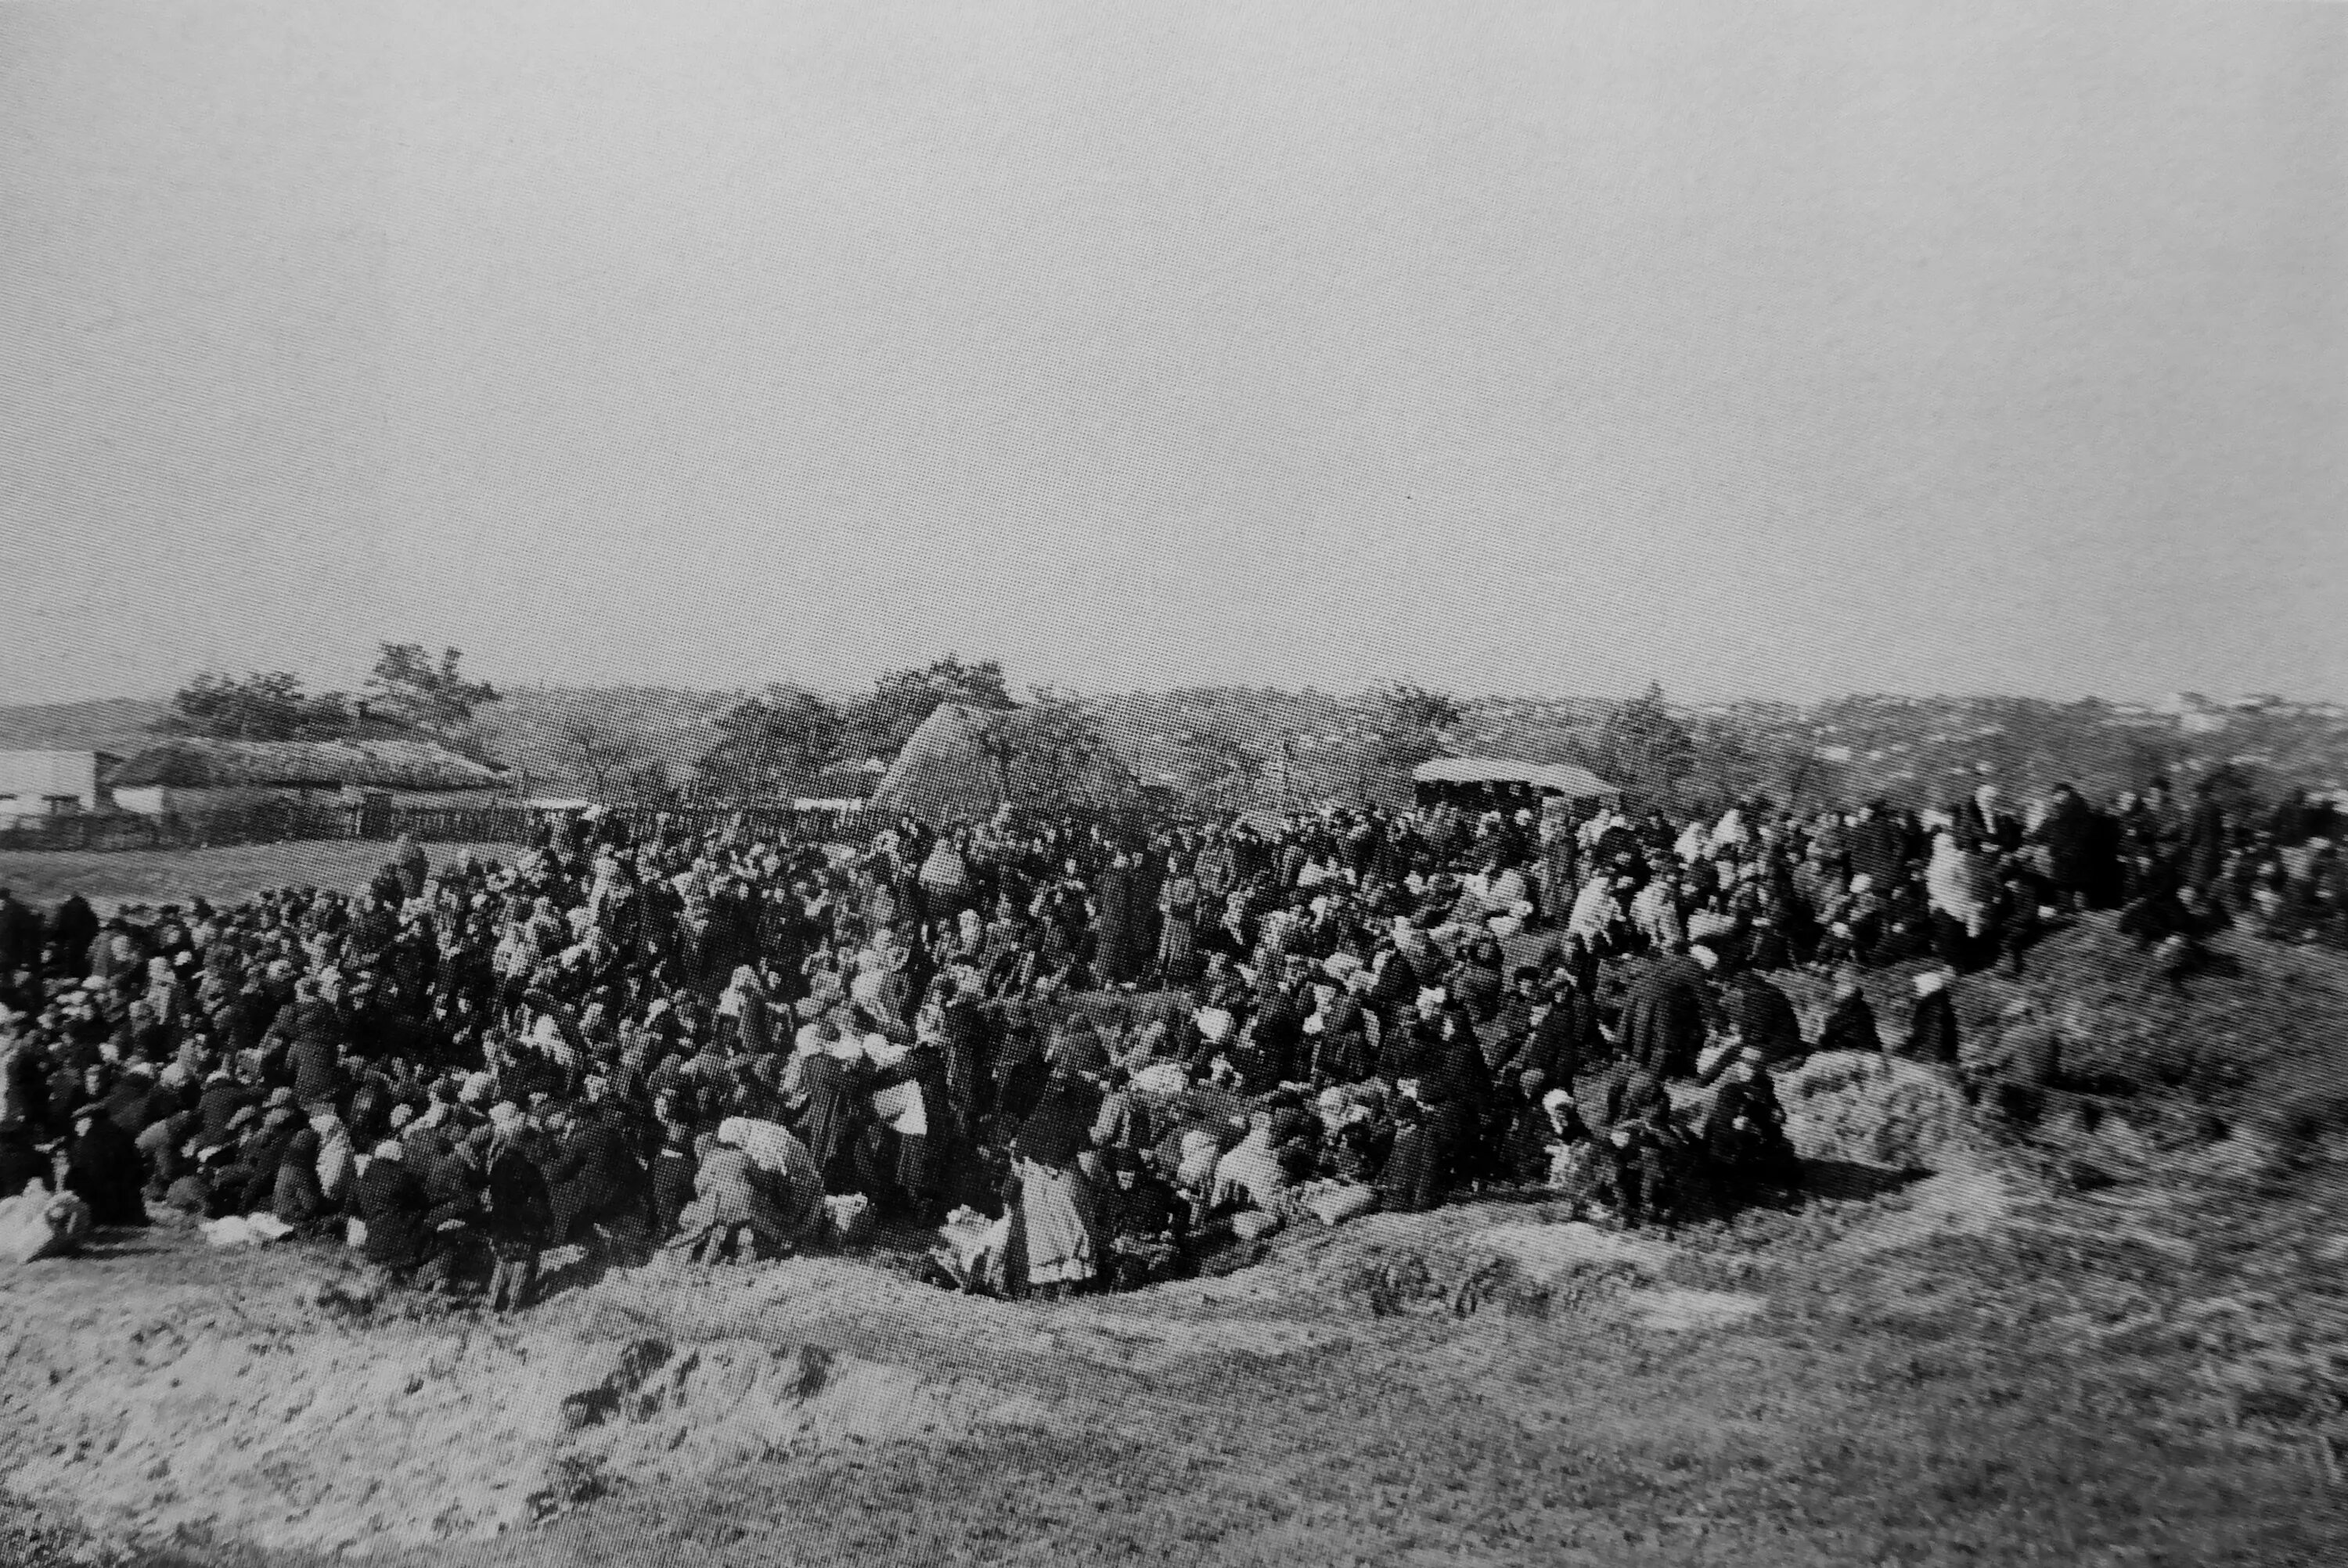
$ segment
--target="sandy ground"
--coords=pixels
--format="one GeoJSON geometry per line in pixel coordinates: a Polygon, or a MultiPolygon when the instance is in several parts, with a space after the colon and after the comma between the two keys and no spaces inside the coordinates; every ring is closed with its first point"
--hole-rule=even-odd
{"type": "Polygon", "coordinates": [[[2314,1274],[2241,1305],[2241,1266],[2213,1255],[2250,1189],[2239,1181],[2075,1195],[2014,1163],[1971,1156],[1881,1196],[1660,1233],[1601,1230],[1536,1204],[1485,1203],[1282,1233],[1261,1265],[1228,1276],[1043,1307],[942,1294],[872,1257],[813,1257],[716,1272],[664,1261],[587,1282],[572,1268],[546,1305],[510,1322],[396,1293],[361,1314],[338,1304],[366,1275],[329,1246],[218,1252],[184,1229],[108,1236],[87,1256],[0,1272],[0,1474],[23,1519],[70,1520],[81,1560],[294,1564],[344,1555],[413,1563],[922,1562],[2323,1562],[2348,1529],[2309,1427],[2258,1356],[2259,1335],[2306,1337],[2314,1274]],[[2172,1339],[2116,1358],[2114,1330],[2197,1336],[2213,1300],[2257,1329],[2227,1351],[2172,1339]],[[2253,1390],[2213,1404],[2224,1378],[2253,1390]]]}

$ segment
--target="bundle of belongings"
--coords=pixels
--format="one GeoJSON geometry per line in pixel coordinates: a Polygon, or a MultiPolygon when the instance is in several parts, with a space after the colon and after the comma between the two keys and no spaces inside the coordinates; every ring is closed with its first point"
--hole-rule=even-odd
{"type": "Polygon", "coordinates": [[[64,1256],[77,1250],[92,1228],[89,1206],[72,1192],[50,1193],[45,1183],[35,1179],[18,1195],[0,1200],[0,1261],[22,1265],[47,1257],[64,1256]]]}

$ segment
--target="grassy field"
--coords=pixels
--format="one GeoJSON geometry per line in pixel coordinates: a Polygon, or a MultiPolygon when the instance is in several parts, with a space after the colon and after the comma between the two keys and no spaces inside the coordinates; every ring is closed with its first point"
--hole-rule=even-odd
{"type": "MultiPolygon", "coordinates": [[[[126,904],[182,903],[198,895],[216,902],[243,901],[264,888],[303,885],[352,891],[364,886],[386,860],[389,845],[371,841],[330,840],[187,850],[67,851],[0,851],[0,887],[8,887],[19,900],[44,910],[77,890],[103,914],[126,904]]],[[[517,847],[510,845],[434,844],[425,846],[436,866],[471,852],[511,861],[517,847]]]]}

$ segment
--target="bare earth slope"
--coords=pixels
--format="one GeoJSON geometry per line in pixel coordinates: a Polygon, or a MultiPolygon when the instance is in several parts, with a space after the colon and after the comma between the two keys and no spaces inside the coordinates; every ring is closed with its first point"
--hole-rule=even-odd
{"type": "MultiPolygon", "coordinates": [[[[330,1248],[215,1253],[184,1231],[109,1239],[94,1256],[0,1272],[0,1559],[305,1563],[341,1553],[429,1564],[902,1563],[2334,1563],[2348,1560],[2348,1317],[2337,1168],[2313,1162],[2284,1173],[2252,1104],[2313,1066],[2342,996],[2323,961],[2230,941],[2240,970],[2182,998],[2128,1003],[2128,1018],[2209,1029],[2231,1016],[2259,1077],[2218,1143],[2181,1135],[2180,1090],[2148,1082],[2087,1129],[2069,1114],[2024,1146],[1968,1122],[1931,1143],[1933,1175],[1871,1196],[1627,1237],[1568,1222],[1540,1205],[1488,1203],[1277,1235],[1263,1263],[1229,1277],[1052,1307],[1012,1306],[934,1292],[880,1257],[798,1259],[766,1270],[625,1270],[565,1288],[512,1325],[394,1296],[363,1315],[320,1302],[321,1285],[357,1274],[330,1248]],[[2291,996],[2306,1029],[2289,1037],[2259,994],[2291,996]],[[2083,1193],[2073,1173],[2086,1160],[2115,1182],[2083,1193]]],[[[1865,1084],[1828,1061],[1807,1140],[1863,1135],[1865,1084]]],[[[2094,964],[2107,993],[2133,996],[2122,950],[2094,927],[2050,944],[2045,968],[2094,964]]]]}

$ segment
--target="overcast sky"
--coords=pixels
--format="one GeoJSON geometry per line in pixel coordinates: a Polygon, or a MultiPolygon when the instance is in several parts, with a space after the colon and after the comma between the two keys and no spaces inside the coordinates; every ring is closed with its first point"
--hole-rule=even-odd
{"type": "Polygon", "coordinates": [[[2281,5],[1607,4],[940,4],[556,0],[0,0],[1,702],[168,692],[197,667],[294,668],[322,686],[355,686],[377,640],[452,642],[493,680],[847,686],[953,650],[1086,691],[1232,682],[1351,689],[1401,676],[1467,692],[1812,696],[1851,690],[2145,695],[2178,688],[2348,696],[2348,6],[2281,5]]]}

